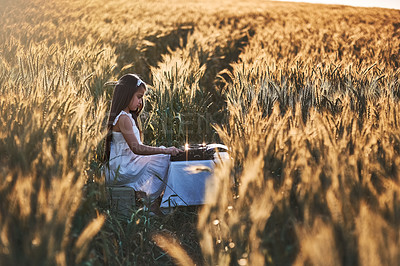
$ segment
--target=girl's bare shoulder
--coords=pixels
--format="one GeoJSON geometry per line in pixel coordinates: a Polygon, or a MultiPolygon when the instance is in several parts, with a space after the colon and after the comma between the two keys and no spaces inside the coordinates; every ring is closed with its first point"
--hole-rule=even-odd
{"type": "Polygon", "coordinates": [[[114,127],[113,126],[113,131],[118,132],[125,131],[131,129],[132,129],[132,123],[130,117],[127,115],[129,114],[122,114],[119,118],[114,127]]]}

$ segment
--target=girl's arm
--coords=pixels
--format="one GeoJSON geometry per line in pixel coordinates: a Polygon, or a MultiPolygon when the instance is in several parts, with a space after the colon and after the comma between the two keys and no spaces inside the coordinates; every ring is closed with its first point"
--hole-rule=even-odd
{"type": "Polygon", "coordinates": [[[133,131],[131,119],[126,115],[121,115],[116,125],[120,130],[125,140],[133,153],[140,155],[166,154],[176,155],[180,150],[174,147],[167,148],[147,146],[139,143],[133,131]]]}

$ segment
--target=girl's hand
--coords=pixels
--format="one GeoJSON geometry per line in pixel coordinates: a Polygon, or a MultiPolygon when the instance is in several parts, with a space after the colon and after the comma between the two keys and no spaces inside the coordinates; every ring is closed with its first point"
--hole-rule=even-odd
{"type": "Polygon", "coordinates": [[[180,153],[181,152],[182,152],[184,151],[175,147],[170,147],[166,149],[166,153],[169,154],[173,155],[174,156],[180,153]]]}

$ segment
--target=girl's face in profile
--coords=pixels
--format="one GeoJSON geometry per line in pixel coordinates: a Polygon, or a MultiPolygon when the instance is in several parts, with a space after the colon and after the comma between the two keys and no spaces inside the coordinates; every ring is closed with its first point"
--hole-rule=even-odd
{"type": "Polygon", "coordinates": [[[144,86],[140,86],[136,92],[133,96],[128,106],[129,110],[131,111],[135,111],[139,109],[143,104],[143,97],[145,93],[145,89],[144,86]]]}

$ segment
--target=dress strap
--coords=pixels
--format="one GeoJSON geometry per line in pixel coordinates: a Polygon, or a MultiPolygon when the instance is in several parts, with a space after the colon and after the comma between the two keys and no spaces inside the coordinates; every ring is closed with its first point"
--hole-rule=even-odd
{"type": "Polygon", "coordinates": [[[123,110],[117,115],[118,116],[114,119],[113,124],[114,127],[118,121],[119,117],[122,115],[127,115],[131,117],[131,114],[129,114],[123,110]]]}

